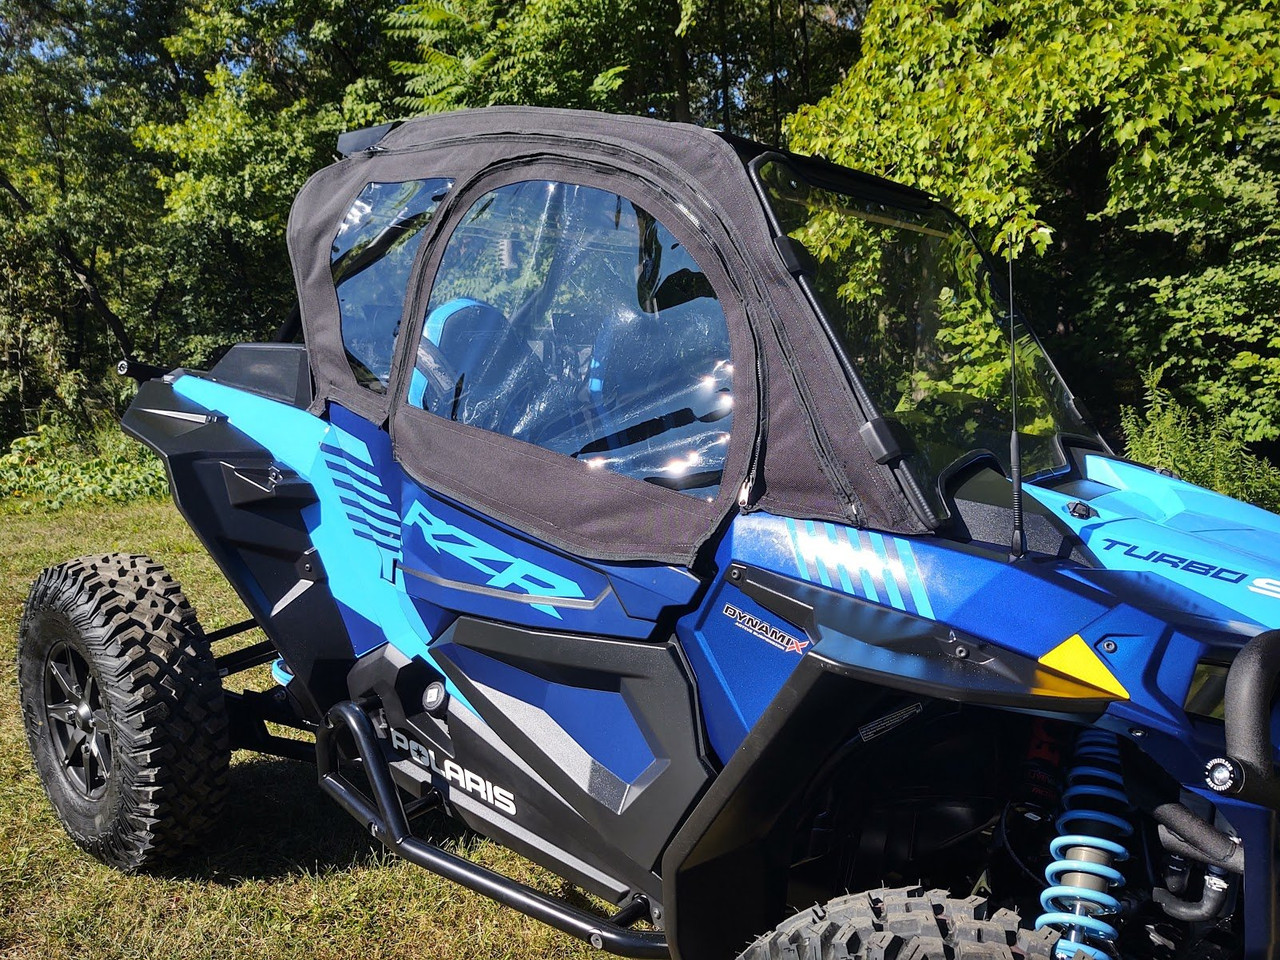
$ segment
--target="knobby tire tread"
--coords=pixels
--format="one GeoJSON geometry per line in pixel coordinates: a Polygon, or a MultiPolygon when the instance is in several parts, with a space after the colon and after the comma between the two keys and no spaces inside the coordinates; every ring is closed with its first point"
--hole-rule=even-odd
{"type": "Polygon", "coordinates": [[[953,898],[942,890],[907,887],[891,889],[885,888],[844,896],[800,912],[783,922],[774,931],[759,938],[741,954],[739,960],[1051,960],[1058,933],[1048,930],[1037,932],[1021,928],[1018,913],[1005,909],[992,911],[983,897],[953,898]]]}
{"type": "MultiPolygon", "coordinates": [[[[26,641],[34,617],[65,615],[89,651],[89,659],[110,702],[115,771],[120,783],[105,830],[85,830],[66,816],[51,792],[59,817],[77,843],[104,862],[128,872],[149,867],[180,857],[199,841],[218,818],[228,793],[229,728],[221,683],[213,657],[193,609],[179,585],[160,564],[145,555],[111,554],[82,557],[45,569],[32,585],[20,628],[21,643],[26,641]]],[[[39,737],[48,735],[43,720],[24,708],[24,719],[34,755],[39,737]]],[[[20,685],[44,680],[21,675],[32,668],[19,653],[20,685]]]]}

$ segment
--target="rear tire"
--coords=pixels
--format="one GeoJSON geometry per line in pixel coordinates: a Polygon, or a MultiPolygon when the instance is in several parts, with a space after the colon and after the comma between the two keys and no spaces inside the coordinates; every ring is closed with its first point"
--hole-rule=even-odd
{"type": "Polygon", "coordinates": [[[177,856],[198,841],[219,814],[227,792],[230,753],[226,709],[215,663],[194,612],[176,581],[160,565],[146,556],[116,554],[75,559],[44,570],[31,587],[20,628],[17,654],[20,695],[28,743],[43,786],[66,830],[79,846],[107,864],[127,872],[149,867],[177,856]]]}
{"type": "Polygon", "coordinates": [[[840,897],[796,914],[748,947],[738,960],[967,960],[1051,960],[1058,933],[1048,930],[1036,932],[1021,928],[1018,913],[1004,909],[990,912],[983,897],[950,898],[945,891],[912,887],[876,890],[840,897]]]}

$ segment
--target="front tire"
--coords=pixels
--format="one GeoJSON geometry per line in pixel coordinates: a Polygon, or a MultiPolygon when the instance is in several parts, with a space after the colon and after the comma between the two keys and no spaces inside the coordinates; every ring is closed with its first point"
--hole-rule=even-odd
{"type": "Polygon", "coordinates": [[[23,716],[30,750],[47,795],[71,838],[93,856],[125,872],[146,868],[176,857],[197,842],[219,814],[227,792],[230,753],[227,716],[216,666],[193,611],[176,581],[159,564],[145,556],[116,554],[75,559],[44,570],[32,585],[19,630],[18,673],[23,716]]]}
{"type": "Polygon", "coordinates": [[[881,889],[842,897],[798,913],[749,946],[738,960],[949,960],[1052,960],[1057,933],[1049,930],[1034,932],[1020,928],[1018,913],[1004,909],[991,912],[983,897],[950,898],[945,891],[913,888],[881,889]]]}

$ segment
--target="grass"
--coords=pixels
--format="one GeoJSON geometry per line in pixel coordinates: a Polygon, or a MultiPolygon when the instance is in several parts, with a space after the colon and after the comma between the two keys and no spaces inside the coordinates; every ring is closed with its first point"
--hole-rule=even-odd
{"type": "MultiPolygon", "coordinates": [[[[164,563],[183,584],[208,631],[248,616],[230,587],[168,501],[137,505],[67,509],[54,513],[0,516],[0,958],[72,958],[206,957],[409,958],[418,959],[582,958],[595,952],[575,940],[384,853],[347,815],[318,791],[313,766],[238,752],[232,760],[232,793],[224,819],[204,854],[156,874],[122,875],[93,860],[70,841],[56,819],[29,759],[16,692],[15,640],[26,588],[42,567],[82,554],[118,551],[145,552],[164,563]]],[[[441,818],[427,829],[475,860],[550,892],[566,892],[562,881],[495,844],[460,831],[441,818]]]]}

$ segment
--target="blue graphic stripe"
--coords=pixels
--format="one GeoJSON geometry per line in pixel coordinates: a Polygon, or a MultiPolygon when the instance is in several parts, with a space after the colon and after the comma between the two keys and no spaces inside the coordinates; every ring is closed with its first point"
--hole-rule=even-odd
{"type": "Polygon", "coordinates": [[[333,471],[344,476],[348,476],[357,483],[372,490],[377,490],[380,494],[383,489],[383,483],[379,477],[360,467],[355,466],[355,462],[347,460],[341,460],[337,457],[324,457],[325,461],[333,471]]]}
{"type": "Polygon", "coordinates": [[[390,509],[390,500],[381,485],[371,483],[355,471],[350,470],[342,463],[326,459],[326,463],[336,478],[340,476],[346,478],[342,482],[346,483],[367,493],[370,499],[380,503],[385,509],[390,509]]]}
{"type": "Polygon", "coordinates": [[[910,545],[906,541],[901,541],[899,553],[910,590],[920,616],[930,619],[936,619],[910,545]]]}
{"type": "Polygon", "coordinates": [[[399,543],[388,543],[370,533],[358,528],[352,528],[352,535],[358,538],[370,541],[382,548],[394,552],[399,550],[399,543]]]}
{"type": "Polygon", "coordinates": [[[387,507],[372,499],[372,495],[367,491],[360,487],[346,481],[334,477],[332,480],[333,485],[337,488],[354,494],[372,507],[379,507],[385,510],[387,507]]]}
{"type": "Polygon", "coordinates": [[[869,533],[858,530],[858,561],[863,569],[869,573],[873,583],[876,584],[876,594],[879,603],[886,603],[888,599],[888,589],[885,583],[893,578],[884,575],[884,562],[876,556],[869,533]]]}
{"type": "Polygon", "coordinates": [[[324,456],[326,464],[335,472],[348,477],[364,486],[374,490],[382,491],[382,480],[374,473],[372,468],[360,461],[329,454],[324,456]]]}
{"type": "Polygon", "coordinates": [[[786,517],[785,523],[789,533],[795,556],[797,572],[807,581],[813,580],[808,573],[808,569],[800,549],[798,532],[794,518],[786,517]]]}
{"type": "MultiPolygon", "coordinates": [[[[866,599],[876,603],[881,602],[874,578],[863,563],[858,565],[858,573],[862,588],[862,594],[866,599]]],[[[863,548],[862,536],[858,531],[837,527],[836,529],[843,534],[852,556],[857,556],[859,551],[863,548]]]]}
{"type": "Polygon", "coordinates": [[[845,592],[929,619],[936,618],[909,541],[872,532],[857,531],[841,525],[824,522],[820,533],[813,521],[805,521],[803,533],[795,519],[784,518],[794,553],[797,572],[807,581],[832,587],[835,579],[845,592]],[[852,566],[857,566],[857,578],[853,576],[852,566]]]}
{"type": "Polygon", "coordinates": [[[348,518],[354,523],[364,527],[370,531],[387,539],[398,543],[400,539],[399,529],[388,528],[375,522],[370,518],[362,514],[354,513],[347,513],[348,518]]]}
{"type": "Polygon", "coordinates": [[[886,573],[885,580],[889,603],[897,609],[915,613],[915,609],[904,602],[903,591],[907,586],[905,582],[900,582],[900,564],[895,562],[897,558],[893,542],[876,533],[870,533],[869,540],[886,573]]]}
{"type": "MultiPolygon", "coordinates": [[[[822,585],[828,587],[832,586],[826,563],[819,556],[816,560],[816,566],[819,579],[822,585]]],[[[813,521],[806,521],[806,531],[811,540],[816,539],[817,535],[813,521]]]]}
{"type": "Polygon", "coordinates": [[[363,459],[339,445],[324,442],[320,444],[321,451],[330,456],[336,456],[346,461],[354,467],[363,470],[376,481],[381,480],[377,477],[375,466],[370,462],[363,459]]]}
{"type": "MultiPolygon", "coordinates": [[[[850,593],[855,592],[852,584],[844,565],[838,563],[836,566],[836,571],[842,586],[845,591],[850,593]]],[[[835,527],[829,524],[825,524],[827,539],[839,552],[840,545],[839,530],[835,527]]]]}
{"type": "Polygon", "coordinates": [[[354,510],[359,511],[362,515],[398,530],[400,525],[400,517],[388,510],[371,506],[367,502],[363,502],[344,496],[339,495],[339,501],[354,510]]]}

